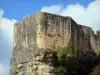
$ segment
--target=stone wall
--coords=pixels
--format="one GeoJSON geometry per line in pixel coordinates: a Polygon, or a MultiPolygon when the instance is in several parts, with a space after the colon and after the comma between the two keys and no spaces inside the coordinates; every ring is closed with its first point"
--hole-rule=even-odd
{"type": "Polygon", "coordinates": [[[96,44],[95,35],[93,31],[90,27],[86,27],[86,26],[79,25],[79,45],[80,49],[79,47],[80,51],[82,48],[83,50],[90,51],[94,52],[96,49],[96,44]]]}
{"type": "Polygon", "coordinates": [[[55,50],[55,48],[60,47],[68,46],[67,45],[67,43],[71,43],[74,49],[76,54],[79,50],[83,50],[83,52],[89,51],[90,52],[99,52],[100,50],[100,34],[98,30],[97,35],[94,34],[93,30],[89,27],[84,26],[80,25],[79,25],[70,17],[64,17],[57,15],[46,13],[41,12],[34,14],[25,18],[21,21],[20,22],[15,24],[14,27],[14,40],[13,55],[11,59],[11,75],[53,75],[53,68],[50,64],[50,59],[52,55],[52,51],[51,53],[47,53],[47,57],[49,57],[44,59],[46,59],[45,63],[41,61],[44,55],[44,52],[50,50],[50,49],[55,50]]]}
{"type": "Polygon", "coordinates": [[[97,43],[96,41],[97,46],[96,50],[98,51],[96,52],[100,52],[100,30],[96,32],[96,39],[97,43]]]}
{"type": "Polygon", "coordinates": [[[57,46],[61,47],[67,45],[67,41],[68,43],[71,38],[71,30],[70,32],[71,28],[70,18],[68,17],[64,17],[56,15],[44,13],[43,15],[42,24],[39,24],[37,30],[37,37],[38,39],[37,40],[38,48],[44,48],[45,49],[54,47],[52,46],[59,47],[57,46]]]}

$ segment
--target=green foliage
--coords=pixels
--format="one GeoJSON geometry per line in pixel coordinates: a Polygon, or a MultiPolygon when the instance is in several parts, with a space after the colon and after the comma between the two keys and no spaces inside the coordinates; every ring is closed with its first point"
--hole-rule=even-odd
{"type": "Polygon", "coordinates": [[[60,57],[64,55],[67,56],[74,56],[75,54],[74,50],[70,43],[68,43],[68,45],[62,48],[63,47],[59,47],[56,49],[58,56],[59,57],[60,57]]]}
{"type": "Polygon", "coordinates": [[[77,70],[77,61],[76,61],[74,49],[72,47],[70,43],[65,47],[64,48],[60,47],[59,47],[53,52],[52,57],[52,63],[51,61],[52,65],[53,66],[55,67],[54,71],[55,69],[55,74],[58,75],[78,75],[77,70]]]}
{"type": "Polygon", "coordinates": [[[55,74],[58,75],[66,75],[67,73],[67,72],[66,68],[65,68],[61,66],[60,66],[56,68],[55,69],[55,74]]]}
{"type": "MultiPolygon", "coordinates": [[[[88,52],[84,53],[82,49],[82,51],[80,56],[78,56],[78,59],[75,55],[75,54],[74,50],[71,45],[70,42],[66,47],[62,48],[63,47],[59,47],[53,52],[52,57],[52,61],[51,61],[53,68],[54,66],[55,75],[91,75],[89,74],[93,71],[92,70],[95,66],[96,65],[99,63],[100,65],[99,60],[100,62],[100,55],[96,55],[95,53],[88,52]]],[[[80,49],[79,51],[81,51],[80,49]]]]}
{"type": "Polygon", "coordinates": [[[15,66],[14,75],[19,73],[21,70],[23,66],[21,65],[23,64],[16,64],[15,66]]]}
{"type": "Polygon", "coordinates": [[[57,56],[57,52],[54,51],[52,54],[52,62],[51,60],[52,66],[57,67],[59,66],[59,61],[57,56]]]}
{"type": "Polygon", "coordinates": [[[19,70],[17,69],[15,69],[14,74],[18,74],[19,72],[19,70]]]}

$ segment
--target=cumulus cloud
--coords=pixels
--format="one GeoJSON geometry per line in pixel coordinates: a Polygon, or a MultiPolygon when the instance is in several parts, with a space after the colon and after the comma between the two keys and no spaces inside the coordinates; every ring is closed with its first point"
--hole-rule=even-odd
{"type": "Polygon", "coordinates": [[[9,19],[5,17],[3,17],[4,13],[4,12],[1,8],[0,10],[0,33],[1,31],[0,35],[1,33],[5,38],[10,39],[12,39],[13,35],[13,26],[15,22],[16,24],[17,20],[13,19],[9,19]]]}
{"type": "Polygon", "coordinates": [[[0,73],[4,73],[4,68],[2,64],[0,64],[0,73]]]}
{"type": "Polygon", "coordinates": [[[59,4],[61,5],[51,5],[49,8],[48,6],[44,6],[41,10],[41,11],[45,11],[46,12],[59,14],[61,11],[63,7],[63,5],[59,4]]]}
{"type": "Polygon", "coordinates": [[[4,64],[0,64],[0,75],[8,75],[8,72],[5,67],[4,64]]]}
{"type": "Polygon", "coordinates": [[[100,30],[100,0],[96,0],[88,4],[88,5],[86,8],[85,6],[78,3],[74,4],[71,4],[64,7],[66,8],[64,8],[60,5],[58,5],[46,6],[41,9],[41,11],[46,12],[47,12],[60,15],[65,16],[70,16],[79,24],[81,24],[87,26],[92,27],[94,31],[99,30],[100,30]],[[57,8],[52,7],[54,6],[57,8]],[[58,9],[60,10],[55,10],[58,9]]]}
{"type": "Polygon", "coordinates": [[[4,13],[4,12],[1,8],[0,11],[0,75],[8,75],[9,73],[9,67],[10,59],[12,52],[13,37],[13,26],[16,21],[17,23],[17,20],[13,19],[9,19],[5,17],[3,17],[4,13]],[[2,63],[4,64],[1,64],[2,63]]]}

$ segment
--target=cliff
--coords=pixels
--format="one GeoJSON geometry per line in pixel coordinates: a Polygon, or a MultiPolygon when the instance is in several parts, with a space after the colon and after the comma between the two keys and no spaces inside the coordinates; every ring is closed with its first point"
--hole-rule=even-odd
{"type": "Polygon", "coordinates": [[[14,75],[53,75],[53,68],[54,67],[50,66],[50,62],[49,61],[51,55],[52,57],[52,54],[48,53],[49,58],[48,59],[48,64],[41,62],[42,60],[43,54],[45,50],[49,50],[49,49],[53,50],[58,47],[64,47],[70,42],[75,51],[76,56],[80,52],[78,51],[83,50],[83,52],[94,52],[98,53],[100,50],[100,31],[97,31],[97,34],[94,34],[93,30],[89,27],[84,26],[80,25],[77,24],[72,18],[68,16],[66,17],[52,14],[41,12],[38,13],[34,14],[25,18],[20,22],[15,24],[14,27],[14,42],[13,51],[13,55],[11,59],[11,74],[14,75]]]}

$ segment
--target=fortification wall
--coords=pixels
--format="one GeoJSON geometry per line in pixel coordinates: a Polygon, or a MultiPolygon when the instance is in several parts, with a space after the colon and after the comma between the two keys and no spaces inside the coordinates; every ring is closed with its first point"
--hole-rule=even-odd
{"type": "Polygon", "coordinates": [[[96,48],[96,44],[95,35],[93,31],[90,27],[86,27],[86,26],[79,25],[79,48],[80,50],[84,50],[85,52],[88,51],[95,52],[96,48]]]}
{"type": "Polygon", "coordinates": [[[63,47],[67,45],[67,44],[71,38],[71,24],[70,17],[64,17],[50,14],[44,13],[43,15],[44,19],[42,21],[43,24],[38,25],[37,37],[38,39],[37,40],[38,48],[42,48],[47,49],[47,48],[51,49],[54,47],[52,46],[59,47],[57,46],[62,47],[63,47]]]}
{"type": "Polygon", "coordinates": [[[97,48],[95,49],[98,51],[95,51],[99,53],[100,51],[100,30],[96,32],[96,39],[97,43],[96,41],[97,48]]]}
{"type": "Polygon", "coordinates": [[[34,57],[37,51],[37,46],[36,42],[37,38],[36,35],[37,37],[37,26],[40,20],[41,19],[37,16],[42,14],[36,14],[25,18],[20,22],[15,24],[14,27],[14,42],[13,51],[13,55],[11,59],[11,75],[29,75],[28,72],[28,70],[29,72],[28,67],[29,69],[28,64],[32,61],[36,59],[34,57]],[[21,65],[20,66],[20,67],[17,66],[21,65]],[[17,70],[18,72],[18,73],[16,72],[17,70]]]}
{"type": "Polygon", "coordinates": [[[67,46],[67,43],[71,43],[77,55],[78,50],[83,50],[83,52],[87,52],[85,51],[92,52],[99,52],[100,50],[100,36],[98,31],[96,36],[93,31],[90,27],[88,27],[80,25],[77,24],[72,18],[68,17],[64,17],[47,13],[40,12],[25,18],[20,22],[15,24],[14,27],[14,40],[13,55],[11,59],[11,75],[53,75],[53,68],[54,67],[50,66],[50,57],[53,55],[50,53],[47,54],[47,58],[45,63],[41,62],[44,55],[44,51],[51,49],[53,50],[58,47],[62,47],[67,46]],[[45,64],[46,63],[48,64],[45,64]]]}

